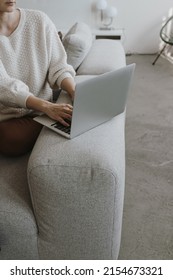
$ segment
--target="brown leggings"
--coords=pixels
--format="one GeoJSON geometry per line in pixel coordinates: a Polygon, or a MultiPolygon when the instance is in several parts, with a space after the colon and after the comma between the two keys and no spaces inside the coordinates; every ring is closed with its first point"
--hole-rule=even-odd
{"type": "Polygon", "coordinates": [[[42,128],[42,125],[38,123],[33,120],[33,117],[29,116],[20,118],[17,119],[13,119],[1,122],[0,123],[0,154],[8,156],[19,156],[31,151],[42,128]]]}

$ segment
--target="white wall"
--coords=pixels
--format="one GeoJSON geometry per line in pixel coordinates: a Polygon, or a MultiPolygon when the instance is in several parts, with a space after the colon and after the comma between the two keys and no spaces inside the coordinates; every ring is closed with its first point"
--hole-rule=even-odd
{"type": "MultiPolygon", "coordinates": [[[[152,53],[157,52],[159,44],[159,31],[164,17],[168,15],[169,10],[173,7],[173,0],[107,0],[108,4],[115,6],[118,10],[118,14],[114,21],[114,28],[124,28],[125,32],[125,38],[123,42],[126,52],[127,53],[152,53]]],[[[89,24],[93,28],[98,25],[98,14],[95,10],[95,4],[96,0],[17,0],[18,7],[22,7],[42,10],[47,13],[54,22],[58,30],[67,29],[74,23],[77,21],[83,21],[89,24]]]]}

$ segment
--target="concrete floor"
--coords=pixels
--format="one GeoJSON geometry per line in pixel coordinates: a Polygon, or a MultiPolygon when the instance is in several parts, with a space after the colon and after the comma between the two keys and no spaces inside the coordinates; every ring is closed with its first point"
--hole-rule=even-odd
{"type": "Polygon", "coordinates": [[[149,55],[133,55],[127,57],[127,64],[136,62],[136,69],[132,88],[128,99],[126,125],[126,184],[122,236],[122,241],[119,259],[142,259],[146,260],[155,259],[173,259],[173,147],[173,65],[161,56],[154,67],[152,64],[155,56],[149,55]]]}

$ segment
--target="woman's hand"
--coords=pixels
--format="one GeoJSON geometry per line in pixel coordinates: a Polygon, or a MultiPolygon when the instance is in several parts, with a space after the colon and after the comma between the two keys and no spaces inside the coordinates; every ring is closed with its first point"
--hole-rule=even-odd
{"type": "MultiPolygon", "coordinates": [[[[42,112],[44,113],[54,120],[58,121],[64,125],[67,126],[69,126],[68,122],[65,121],[66,119],[71,120],[73,107],[69,104],[58,104],[52,103],[48,101],[38,98],[33,95],[31,95],[27,98],[26,103],[26,107],[33,110],[42,112]]],[[[70,96],[72,100],[74,99],[75,89],[75,83],[73,78],[65,78],[61,83],[61,88],[65,90],[70,96]]]]}
{"type": "Polygon", "coordinates": [[[69,104],[59,104],[49,103],[45,108],[44,112],[52,119],[57,121],[61,123],[65,126],[69,126],[68,122],[64,121],[67,119],[67,120],[71,120],[73,107],[69,104]]]}
{"type": "Polygon", "coordinates": [[[65,120],[66,119],[71,120],[73,107],[69,104],[58,104],[52,103],[48,101],[43,100],[32,95],[31,95],[27,98],[26,103],[27,108],[32,109],[36,111],[39,111],[44,113],[54,120],[58,121],[64,125],[66,126],[70,126],[69,125],[65,120]]]}

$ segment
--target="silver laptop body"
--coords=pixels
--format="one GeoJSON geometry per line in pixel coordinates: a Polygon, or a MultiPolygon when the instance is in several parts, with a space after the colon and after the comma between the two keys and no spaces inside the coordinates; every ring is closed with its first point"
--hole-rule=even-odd
{"type": "MultiPolygon", "coordinates": [[[[57,122],[51,119],[47,115],[38,116],[34,119],[38,122],[48,127],[58,133],[70,139],[71,139],[101,124],[111,119],[125,110],[127,98],[131,83],[135,67],[134,63],[116,70],[112,71],[81,82],[76,85],[75,95],[73,107],[73,111],[71,124],[71,128],[70,132],[66,132],[67,128],[66,127],[62,128],[64,131],[58,128],[57,122]]],[[[62,96],[61,103],[65,103],[62,96]]]]}

